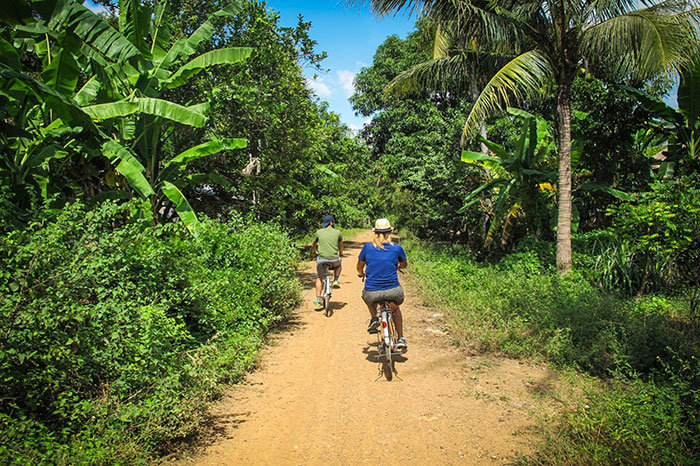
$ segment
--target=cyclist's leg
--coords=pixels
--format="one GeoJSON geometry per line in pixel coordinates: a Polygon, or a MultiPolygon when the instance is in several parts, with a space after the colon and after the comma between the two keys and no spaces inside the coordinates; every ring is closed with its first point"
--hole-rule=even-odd
{"type": "Polygon", "coordinates": [[[392,311],[392,315],[394,323],[397,333],[397,337],[399,338],[403,337],[403,321],[401,311],[399,305],[393,302],[389,302],[389,305],[392,311]]]}
{"type": "Polygon", "coordinates": [[[342,261],[339,261],[338,265],[334,270],[334,281],[338,281],[340,277],[342,269],[342,261]]]}
{"type": "Polygon", "coordinates": [[[316,291],[317,300],[320,300],[322,293],[322,280],[328,272],[326,267],[322,265],[321,259],[317,259],[316,268],[316,272],[317,276],[315,285],[316,291]]]}

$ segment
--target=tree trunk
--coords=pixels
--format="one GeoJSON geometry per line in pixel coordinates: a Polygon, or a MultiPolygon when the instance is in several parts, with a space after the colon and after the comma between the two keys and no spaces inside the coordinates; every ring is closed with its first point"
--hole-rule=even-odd
{"type": "Polygon", "coordinates": [[[558,210],[557,233],[557,246],[556,263],[559,274],[563,276],[569,271],[572,266],[571,230],[572,208],[572,184],[571,161],[571,115],[570,88],[568,84],[561,84],[558,89],[557,102],[559,134],[559,163],[558,186],[558,210]]]}

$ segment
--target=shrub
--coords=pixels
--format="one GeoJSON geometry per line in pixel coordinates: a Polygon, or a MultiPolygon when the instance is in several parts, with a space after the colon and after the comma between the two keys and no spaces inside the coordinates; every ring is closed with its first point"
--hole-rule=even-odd
{"type": "Polygon", "coordinates": [[[0,337],[0,428],[5,445],[0,451],[0,463],[96,463],[112,461],[130,462],[154,454],[166,440],[191,434],[203,419],[204,401],[216,393],[219,382],[233,380],[249,367],[266,331],[299,303],[299,286],[294,269],[296,253],[288,238],[278,228],[235,220],[228,224],[205,220],[193,238],[181,224],[151,227],[132,215],[133,205],[107,203],[93,211],[85,211],[80,204],[71,205],[54,220],[46,220],[0,238],[0,299],[1,332],[0,337]]]}

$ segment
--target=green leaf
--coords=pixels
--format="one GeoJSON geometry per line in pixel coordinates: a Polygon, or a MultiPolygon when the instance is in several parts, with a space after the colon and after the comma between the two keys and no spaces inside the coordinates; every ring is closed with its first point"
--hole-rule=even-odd
{"type": "Polygon", "coordinates": [[[486,155],[481,152],[467,151],[469,150],[462,150],[461,157],[461,161],[467,163],[473,163],[477,162],[488,161],[500,164],[501,160],[497,158],[486,155]]]}
{"type": "Polygon", "coordinates": [[[138,102],[122,101],[103,104],[98,104],[90,106],[82,107],[83,111],[89,115],[93,119],[102,121],[112,118],[127,116],[135,113],[139,110],[139,106],[138,102]]]}
{"type": "Polygon", "coordinates": [[[170,46],[171,32],[170,25],[167,20],[167,14],[169,11],[169,4],[165,1],[154,6],[154,18],[151,33],[152,37],[151,52],[155,60],[162,60],[166,54],[166,48],[170,46]]]}
{"type": "Polygon", "coordinates": [[[243,148],[247,146],[247,139],[238,139],[218,140],[218,139],[203,143],[188,149],[174,157],[164,165],[167,167],[172,164],[185,164],[191,161],[217,153],[225,149],[243,148]]]}
{"type": "Polygon", "coordinates": [[[94,76],[84,84],[82,88],[78,91],[74,97],[74,99],[78,105],[85,106],[93,101],[99,91],[101,84],[97,78],[94,76]]]}
{"type": "Polygon", "coordinates": [[[524,110],[518,108],[512,107],[508,107],[507,112],[512,115],[521,117],[527,119],[535,119],[535,116],[528,112],[524,110]]]}
{"type": "Polygon", "coordinates": [[[93,48],[98,50],[111,60],[124,63],[131,58],[140,56],[139,50],[125,37],[96,14],[76,1],[62,2],[62,7],[56,11],[49,21],[49,29],[59,31],[65,29],[74,33],[93,48]]]}
{"type": "Polygon", "coordinates": [[[28,93],[33,93],[39,100],[47,103],[50,109],[54,110],[60,118],[70,124],[79,123],[96,131],[99,131],[86,113],[81,108],[77,106],[73,100],[58,92],[54,89],[35,79],[22,73],[12,70],[0,66],[0,77],[10,80],[14,80],[23,92],[28,93]]]}
{"type": "Polygon", "coordinates": [[[145,197],[155,194],[149,182],[143,175],[144,167],[132,153],[114,140],[108,140],[103,146],[103,151],[104,155],[112,160],[122,160],[116,168],[118,172],[124,176],[132,187],[142,196],[145,197]]]}
{"type": "Polygon", "coordinates": [[[181,219],[189,230],[194,234],[193,226],[199,223],[194,211],[189,203],[177,187],[173,184],[167,181],[164,181],[162,187],[163,193],[176,205],[176,211],[181,219]]]}
{"type": "Polygon", "coordinates": [[[201,71],[215,65],[239,63],[249,57],[254,48],[246,47],[234,47],[209,51],[198,56],[178,69],[172,76],[168,83],[164,87],[167,89],[175,88],[187,83],[187,80],[201,71]]]}
{"type": "Polygon", "coordinates": [[[582,188],[589,191],[600,191],[605,192],[619,199],[626,201],[630,201],[635,199],[635,195],[621,191],[604,184],[593,182],[588,182],[583,184],[582,188]]]}
{"type": "Polygon", "coordinates": [[[7,67],[16,71],[21,71],[21,66],[19,53],[18,53],[16,48],[6,40],[0,37],[0,63],[6,65],[7,67]]]}
{"type": "Polygon", "coordinates": [[[150,48],[147,43],[147,38],[149,34],[149,28],[151,17],[151,9],[141,4],[140,0],[119,0],[119,28],[122,35],[135,45],[145,59],[151,59],[150,48]]]}
{"type": "Polygon", "coordinates": [[[56,90],[63,95],[72,96],[76,87],[80,69],[73,55],[65,49],[61,49],[52,59],[50,63],[41,74],[42,79],[46,85],[56,90]]]}
{"type": "Polygon", "coordinates": [[[688,130],[692,131],[697,128],[700,117],[700,66],[696,66],[695,68],[682,74],[681,81],[678,88],[677,96],[678,108],[686,117],[688,130]]]}
{"type": "Polygon", "coordinates": [[[178,104],[160,99],[143,97],[137,99],[139,110],[143,113],[161,117],[173,121],[195,127],[203,127],[209,118],[200,113],[178,104]]]}

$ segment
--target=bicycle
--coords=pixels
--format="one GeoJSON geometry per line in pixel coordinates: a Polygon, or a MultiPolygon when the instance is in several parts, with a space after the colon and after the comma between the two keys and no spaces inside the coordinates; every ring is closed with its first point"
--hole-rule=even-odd
{"type": "Polygon", "coordinates": [[[378,311],[380,322],[380,329],[376,332],[378,340],[378,357],[381,361],[382,365],[381,373],[382,371],[388,381],[392,380],[394,374],[397,374],[395,367],[395,362],[391,356],[403,354],[395,351],[397,340],[398,337],[393,319],[393,315],[388,301],[381,301],[377,303],[378,305],[378,311]]]}
{"type": "Polygon", "coordinates": [[[337,265],[332,263],[324,263],[323,265],[326,269],[325,277],[322,282],[322,305],[326,316],[329,317],[331,314],[330,305],[330,301],[332,294],[333,284],[332,286],[331,272],[334,271],[337,265]]]}

